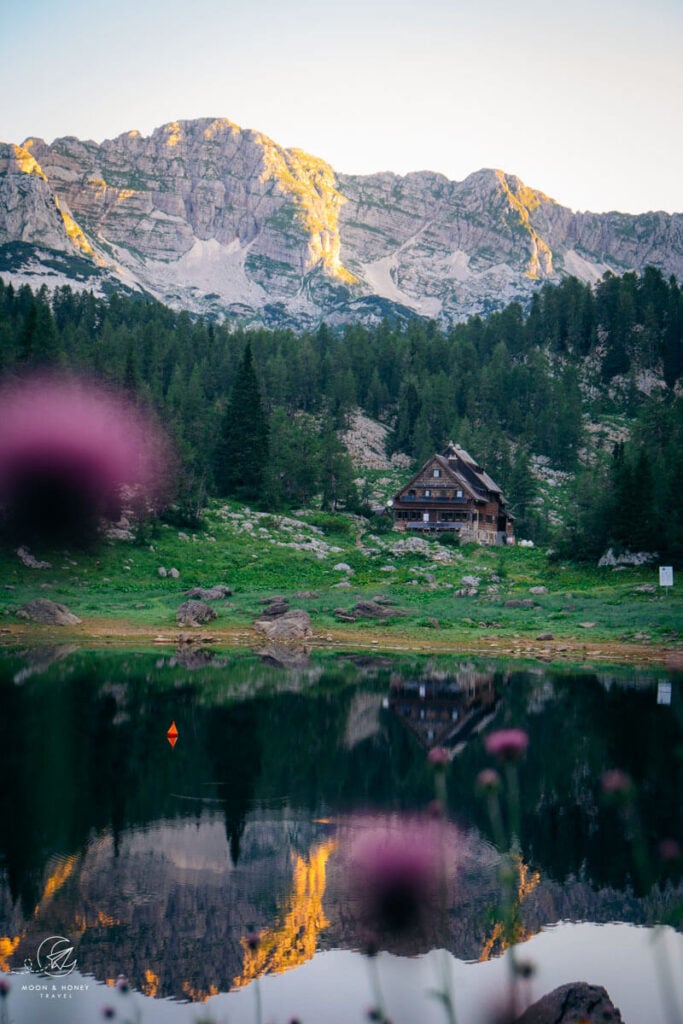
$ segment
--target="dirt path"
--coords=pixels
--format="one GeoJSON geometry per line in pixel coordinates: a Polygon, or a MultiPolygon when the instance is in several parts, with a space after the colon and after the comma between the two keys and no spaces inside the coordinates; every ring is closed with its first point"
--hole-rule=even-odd
{"type": "MultiPolygon", "coordinates": [[[[390,634],[378,629],[332,629],[316,633],[304,646],[322,649],[371,650],[378,652],[400,652],[426,654],[470,654],[502,659],[517,658],[544,662],[629,664],[658,666],[674,671],[683,671],[683,644],[663,645],[609,641],[586,641],[581,637],[541,642],[532,638],[512,638],[480,636],[454,639],[420,638],[399,634],[394,627],[390,634]]],[[[195,630],[174,627],[159,628],[136,625],[122,620],[89,619],[77,626],[69,627],[44,626],[24,623],[5,626],[0,629],[0,646],[6,647],[69,644],[92,648],[203,645],[222,647],[258,647],[264,644],[263,636],[245,627],[200,628],[195,630]]]]}

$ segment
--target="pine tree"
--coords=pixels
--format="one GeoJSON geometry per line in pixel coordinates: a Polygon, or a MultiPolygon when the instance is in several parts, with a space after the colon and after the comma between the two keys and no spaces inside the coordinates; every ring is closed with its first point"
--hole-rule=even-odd
{"type": "Polygon", "coordinates": [[[214,473],[217,490],[220,495],[233,497],[243,501],[258,501],[264,492],[269,451],[269,433],[259,386],[253,363],[251,346],[248,341],[242,359],[238,367],[236,377],[229,401],[224,414],[214,460],[214,473]]]}

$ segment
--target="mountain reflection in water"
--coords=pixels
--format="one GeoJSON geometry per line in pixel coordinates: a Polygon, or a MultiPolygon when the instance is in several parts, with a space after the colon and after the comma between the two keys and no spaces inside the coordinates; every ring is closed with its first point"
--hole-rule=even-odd
{"type": "MultiPolygon", "coordinates": [[[[483,960],[500,955],[507,942],[491,915],[499,900],[498,857],[474,779],[489,763],[479,732],[514,725],[530,735],[529,753],[520,768],[522,836],[517,865],[518,942],[559,921],[658,923],[683,902],[680,869],[655,860],[660,839],[683,839],[680,795],[683,790],[683,699],[681,678],[665,676],[672,685],[669,703],[657,703],[658,673],[572,673],[445,657],[426,659],[364,659],[313,655],[311,663],[286,671],[247,653],[224,655],[217,666],[199,659],[194,668],[157,655],[57,652],[54,658],[5,652],[0,660],[0,746],[5,783],[0,794],[0,969],[17,971],[48,935],[65,935],[75,945],[80,971],[110,983],[122,972],[146,995],[198,1002],[246,984],[263,974],[287,971],[325,950],[363,948],[366,938],[362,917],[348,891],[345,852],[350,836],[422,813],[433,796],[433,775],[423,749],[439,738],[451,745],[445,846],[449,860],[447,947],[459,960],[483,960]],[[613,766],[628,772],[638,787],[643,833],[653,856],[653,887],[636,880],[617,812],[600,801],[599,778],[613,766]],[[165,738],[170,721],[176,721],[180,737],[174,750],[165,738]],[[254,949],[244,939],[251,929],[260,935],[254,949]]],[[[392,951],[415,955],[442,944],[442,932],[399,941],[392,951]]]]}

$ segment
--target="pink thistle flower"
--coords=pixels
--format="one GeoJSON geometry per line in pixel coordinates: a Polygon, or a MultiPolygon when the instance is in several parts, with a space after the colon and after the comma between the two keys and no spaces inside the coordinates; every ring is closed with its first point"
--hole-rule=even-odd
{"type": "Polygon", "coordinates": [[[499,730],[489,734],[485,739],[485,748],[488,753],[504,762],[512,762],[520,759],[526,751],[529,741],[528,734],[523,730],[514,728],[512,729],[499,730]]]}
{"type": "Polygon", "coordinates": [[[609,797],[615,797],[628,798],[632,796],[634,787],[631,779],[629,775],[620,769],[612,769],[603,773],[601,780],[601,787],[604,794],[609,797]]]}
{"type": "Polygon", "coordinates": [[[668,837],[660,842],[658,848],[660,859],[665,862],[675,861],[683,856],[683,851],[678,841],[668,837]]]}
{"type": "Polygon", "coordinates": [[[495,769],[484,769],[477,775],[476,782],[476,787],[480,792],[489,793],[493,793],[500,790],[502,783],[501,777],[495,769]]]}
{"type": "Polygon", "coordinates": [[[429,750],[428,757],[428,762],[432,765],[439,768],[443,768],[449,763],[450,759],[449,753],[447,749],[441,746],[437,746],[429,750]]]}
{"type": "Polygon", "coordinates": [[[394,934],[409,931],[418,926],[429,914],[434,907],[438,891],[439,871],[439,851],[435,833],[428,828],[402,824],[389,829],[377,830],[358,841],[352,853],[352,883],[361,898],[366,918],[379,933],[394,934]]]}
{"type": "Polygon", "coordinates": [[[0,502],[11,525],[33,539],[84,541],[96,533],[100,518],[116,519],[121,513],[122,487],[129,487],[144,502],[152,502],[160,496],[166,472],[168,450],[160,432],[132,404],[94,384],[72,378],[40,376],[0,392],[2,427],[0,438],[0,502]]]}
{"type": "Polygon", "coordinates": [[[433,799],[428,803],[426,810],[430,818],[436,819],[440,819],[444,817],[444,807],[443,802],[439,799],[433,799]]]}

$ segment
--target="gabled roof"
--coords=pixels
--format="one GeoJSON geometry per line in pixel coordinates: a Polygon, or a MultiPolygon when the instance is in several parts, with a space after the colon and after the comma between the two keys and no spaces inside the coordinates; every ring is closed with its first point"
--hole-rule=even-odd
{"type": "Polygon", "coordinates": [[[448,447],[440,454],[454,469],[461,466],[464,473],[473,478],[472,482],[484,490],[502,495],[502,489],[475,461],[464,448],[450,441],[448,447]]]}
{"type": "Polygon", "coordinates": [[[436,464],[444,471],[445,477],[451,481],[452,485],[462,488],[464,492],[475,500],[479,500],[481,496],[476,488],[459,473],[456,470],[442,455],[437,454],[431,457],[420,469],[397,493],[396,497],[401,494],[410,489],[432,464],[436,464]]]}
{"type": "Polygon", "coordinates": [[[447,448],[442,452],[431,457],[409,481],[394,496],[400,500],[400,496],[414,485],[432,465],[436,465],[442,469],[445,478],[477,502],[487,502],[491,494],[495,495],[503,510],[505,502],[500,486],[480,467],[466,450],[450,441],[447,448]]]}

